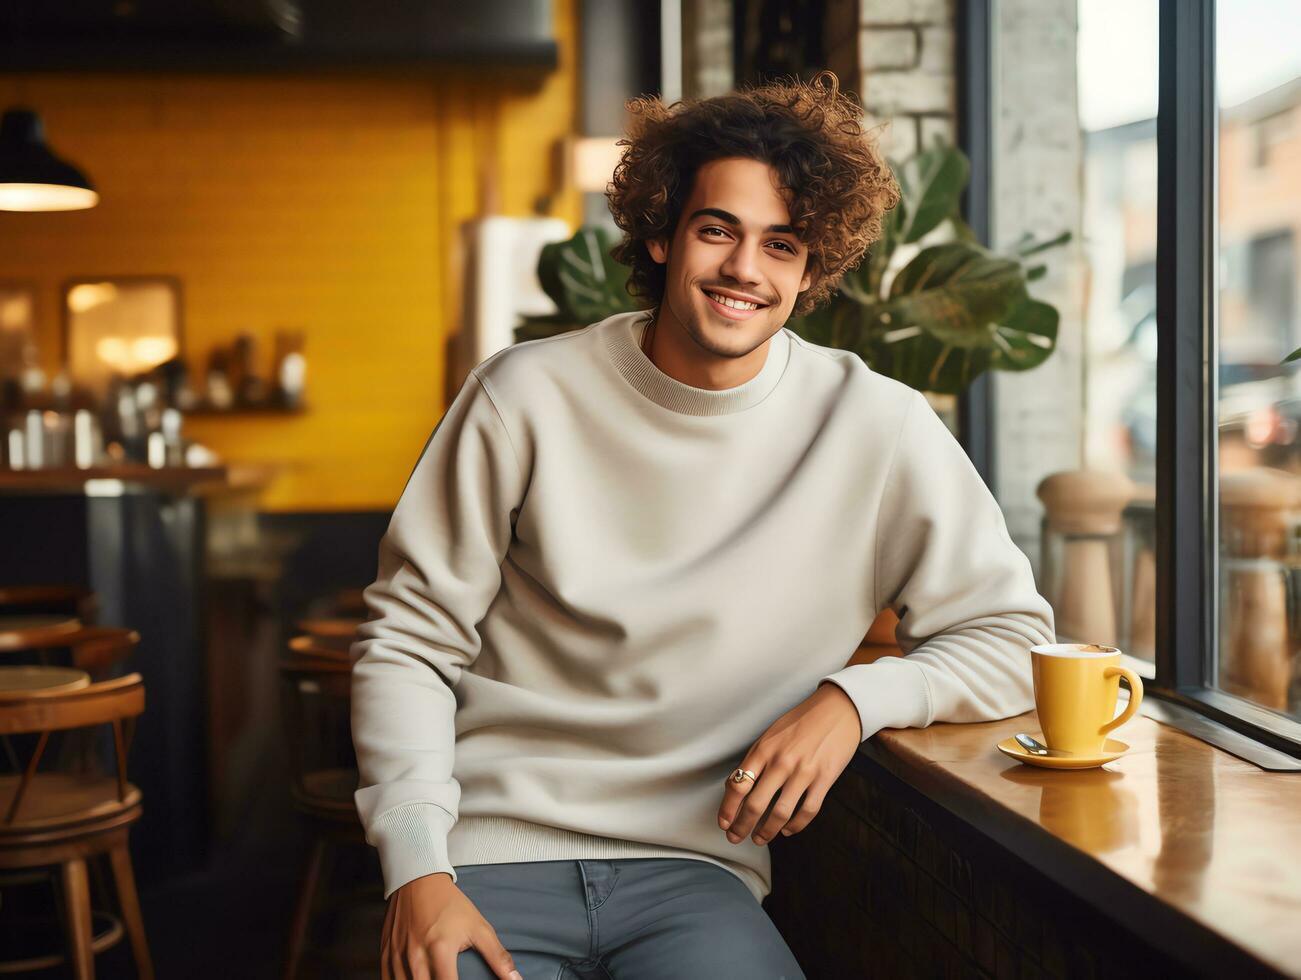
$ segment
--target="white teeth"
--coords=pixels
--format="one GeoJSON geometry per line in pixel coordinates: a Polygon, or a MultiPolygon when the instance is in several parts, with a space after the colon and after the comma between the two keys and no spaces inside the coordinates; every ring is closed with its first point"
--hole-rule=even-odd
{"type": "Polygon", "coordinates": [[[742,310],[754,310],[759,308],[759,304],[750,303],[733,299],[725,296],[707,291],[707,295],[718,302],[729,307],[742,310]]]}

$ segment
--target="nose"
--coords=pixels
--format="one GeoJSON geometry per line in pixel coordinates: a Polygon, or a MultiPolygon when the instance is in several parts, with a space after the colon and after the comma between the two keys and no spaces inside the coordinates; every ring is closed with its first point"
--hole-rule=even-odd
{"type": "Polygon", "coordinates": [[[758,284],[762,278],[759,271],[758,252],[758,243],[748,237],[739,240],[720,267],[720,274],[739,283],[748,284],[758,284]]]}

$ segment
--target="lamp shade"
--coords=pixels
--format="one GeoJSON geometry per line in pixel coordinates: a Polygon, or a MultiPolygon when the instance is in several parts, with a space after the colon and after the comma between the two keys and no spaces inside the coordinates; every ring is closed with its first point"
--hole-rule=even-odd
{"type": "Polygon", "coordinates": [[[38,114],[33,110],[15,107],[7,110],[0,121],[0,211],[50,211],[83,209],[95,206],[99,198],[88,178],[77,168],[55,156],[45,144],[43,126],[38,114]]]}

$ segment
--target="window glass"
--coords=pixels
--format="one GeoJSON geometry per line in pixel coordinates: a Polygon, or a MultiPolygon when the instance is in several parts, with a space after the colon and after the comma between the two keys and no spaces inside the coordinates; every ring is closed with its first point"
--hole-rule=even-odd
{"type": "Polygon", "coordinates": [[[1157,0],[1080,0],[1076,6],[1074,73],[1079,131],[1079,303],[1077,321],[1081,399],[1075,412],[1082,477],[1061,493],[1081,513],[1061,515],[1072,527],[1054,530],[1050,513],[1043,544],[1043,585],[1056,613],[1060,640],[1113,643],[1132,656],[1151,662],[1155,653],[1155,639],[1156,299],[1157,109],[1159,14],[1157,0]],[[1103,506],[1119,514],[1119,522],[1083,520],[1083,514],[1103,506]]]}
{"type": "Polygon", "coordinates": [[[1289,0],[1235,0],[1216,5],[1218,251],[1216,293],[1218,477],[1218,643],[1209,674],[1213,686],[1301,719],[1301,674],[1298,670],[1298,599],[1301,589],[1301,362],[1283,363],[1301,343],[1301,248],[1301,47],[1296,44],[1297,5],[1289,0]]]}

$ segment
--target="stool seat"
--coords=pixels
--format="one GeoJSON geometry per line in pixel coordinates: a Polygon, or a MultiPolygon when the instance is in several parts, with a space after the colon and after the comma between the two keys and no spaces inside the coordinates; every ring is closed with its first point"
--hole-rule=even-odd
{"type": "MultiPolygon", "coordinates": [[[[127,782],[125,800],[120,800],[116,778],[107,776],[89,776],[60,772],[38,772],[33,775],[31,784],[12,823],[0,822],[0,844],[8,837],[61,828],[71,828],[75,825],[98,824],[140,807],[141,794],[136,785],[127,782]]],[[[21,779],[19,775],[0,776],[0,820],[8,813],[21,779]]]]}
{"type": "Polygon", "coordinates": [[[357,820],[354,793],[360,784],[358,770],[351,768],[338,768],[312,771],[303,774],[300,784],[292,787],[292,795],[295,805],[302,811],[310,815],[334,819],[357,820]]]}
{"type": "MultiPolygon", "coordinates": [[[[75,980],[93,980],[95,952],[103,948],[94,926],[88,862],[108,858],[123,924],[140,980],[153,980],[153,970],[128,847],[129,830],[142,816],[141,791],[126,780],[126,757],[146,698],[141,674],[132,673],[68,691],[32,691],[0,698],[0,735],[40,736],[24,764],[7,744],[14,768],[23,772],[0,776],[0,869],[9,870],[57,865],[58,893],[68,948],[67,963],[75,980]],[[78,765],[75,770],[57,768],[41,771],[39,766],[52,733],[87,732],[104,724],[112,728],[114,775],[105,775],[100,766],[78,765]]],[[[8,958],[0,964],[0,972],[25,967],[8,958]]]]}

